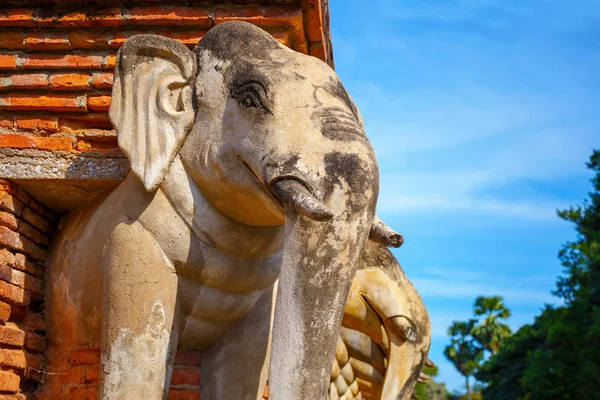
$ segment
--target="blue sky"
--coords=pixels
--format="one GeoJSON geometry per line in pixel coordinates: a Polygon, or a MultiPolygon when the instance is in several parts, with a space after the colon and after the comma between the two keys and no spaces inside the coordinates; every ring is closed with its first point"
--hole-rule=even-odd
{"type": "Polygon", "coordinates": [[[595,146],[600,148],[600,0],[556,0],[330,0],[332,38],[337,72],[360,109],[380,163],[381,185],[378,214],[405,237],[405,245],[394,253],[424,299],[431,318],[433,339],[430,356],[440,368],[439,380],[445,381],[452,390],[465,385],[462,379],[441,353],[448,340],[446,331],[452,320],[466,320],[471,316],[474,299],[479,295],[502,295],[513,314],[509,321],[513,329],[532,321],[544,303],[557,303],[550,293],[561,270],[557,257],[560,244],[575,237],[571,226],[557,217],[555,210],[580,202],[589,190],[591,176],[584,165],[595,146]]]}

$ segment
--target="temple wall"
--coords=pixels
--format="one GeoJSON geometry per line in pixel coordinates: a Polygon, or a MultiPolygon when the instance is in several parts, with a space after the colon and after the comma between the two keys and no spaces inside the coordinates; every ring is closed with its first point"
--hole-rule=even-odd
{"type": "Polygon", "coordinates": [[[45,364],[44,355],[47,345],[45,334],[44,311],[44,281],[46,253],[50,238],[55,228],[57,218],[54,213],[42,206],[27,193],[11,182],[0,180],[0,399],[19,399],[28,398],[46,378],[44,371],[45,364]]]}

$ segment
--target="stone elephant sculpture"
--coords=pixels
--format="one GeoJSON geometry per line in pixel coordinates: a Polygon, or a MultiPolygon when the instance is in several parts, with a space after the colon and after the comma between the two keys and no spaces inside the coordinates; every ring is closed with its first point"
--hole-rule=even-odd
{"type": "Polygon", "coordinates": [[[176,348],[202,349],[202,399],[259,399],[268,376],[271,400],[325,399],[344,307],[366,238],[390,246],[401,244],[401,237],[374,216],[378,190],[378,166],[356,108],[333,70],[320,60],[291,51],[258,28],[243,22],[231,22],[212,28],[192,51],[172,39],[151,35],[132,36],[119,50],[109,115],[118,133],[119,146],[130,161],[131,173],[116,188],[69,217],[52,246],[48,270],[48,307],[66,310],[48,317],[51,352],[74,345],[101,344],[99,399],[162,399],[168,386],[176,348]]]}
{"type": "Polygon", "coordinates": [[[383,246],[368,241],[363,251],[357,273],[353,281],[342,319],[342,326],[336,349],[334,363],[330,379],[329,399],[404,400],[411,398],[416,382],[429,379],[421,371],[425,364],[431,365],[431,361],[427,358],[431,336],[428,314],[420,297],[389,250],[383,246]]]}

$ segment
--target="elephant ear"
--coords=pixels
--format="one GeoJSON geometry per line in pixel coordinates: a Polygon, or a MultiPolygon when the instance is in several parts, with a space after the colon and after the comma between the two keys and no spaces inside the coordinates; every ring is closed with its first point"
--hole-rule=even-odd
{"type": "Polygon", "coordinates": [[[154,35],[136,35],[127,40],[118,52],[109,116],[117,131],[119,147],[130,160],[131,170],[142,182],[146,190],[153,191],[158,188],[194,120],[194,111],[192,98],[196,64],[194,54],[182,44],[172,39],[154,35]]]}

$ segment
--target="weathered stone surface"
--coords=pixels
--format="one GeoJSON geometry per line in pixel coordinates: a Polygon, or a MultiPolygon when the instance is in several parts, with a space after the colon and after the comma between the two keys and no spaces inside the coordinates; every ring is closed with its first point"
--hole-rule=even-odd
{"type": "Polygon", "coordinates": [[[110,157],[105,154],[88,154],[84,155],[68,152],[47,152],[36,150],[19,150],[4,148],[0,150],[0,177],[13,180],[34,179],[40,180],[53,179],[99,180],[103,179],[114,180],[122,180],[128,171],[128,161],[121,155],[117,153],[110,157]]]}
{"type": "MultiPolygon", "coordinates": [[[[129,169],[129,162],[121,153],[115,153],[111,155],[103,154],[92,154],[82,155],[66,152],[46,152],[34,150],[20,150],[0,148],[0,177],[10,179],[26,190],[45,206],[60,213],[64,213],[88,203],[94,199],[97,194],[116,185],[123,180],[129,169]]],[[[14,211],[16,215],[20,215],[23,208],[21,201],[6,194],[0,201],[0,207],[5,204],[4,208],[14,211]]]]}

